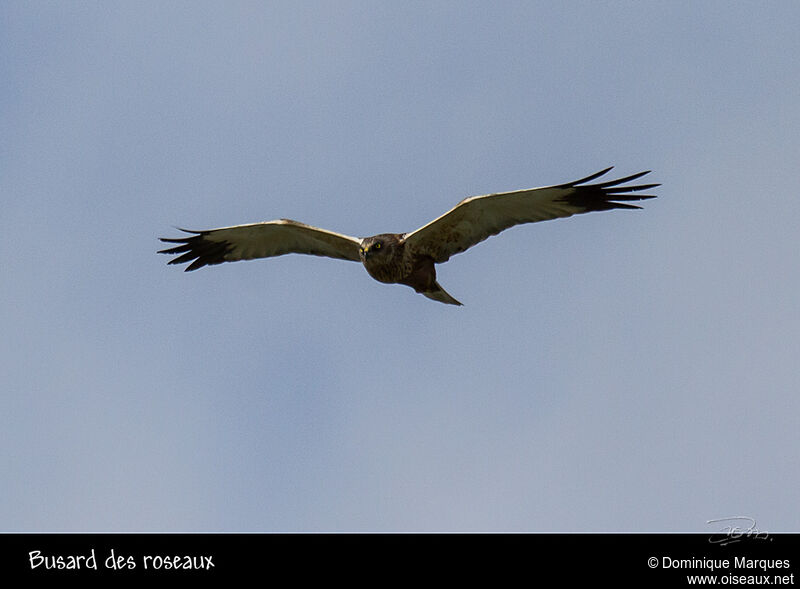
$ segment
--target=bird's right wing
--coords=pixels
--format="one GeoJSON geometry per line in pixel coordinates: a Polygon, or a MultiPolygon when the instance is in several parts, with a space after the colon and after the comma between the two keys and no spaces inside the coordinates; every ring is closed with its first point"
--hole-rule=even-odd
{"type": "Polygon", "coordinates": [[[180,244],[157,252],[179,256],[169,261],[169,265],[191,262],[185,270],[191,271],[207,265],[213,265],[225,262],[271,257],[291,253],[307,254],[356,261],[360,260],[359,255],[360,239],[314,227],[293,220],[282,219],[272,221],[200,231],[181,230],[194,235],[177,239],[159,238],[163,242],[180,244]]]}

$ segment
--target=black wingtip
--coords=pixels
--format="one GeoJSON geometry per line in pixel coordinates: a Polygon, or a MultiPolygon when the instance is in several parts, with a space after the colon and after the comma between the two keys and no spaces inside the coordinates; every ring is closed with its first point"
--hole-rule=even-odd
{"type": "Polygon", "coordinates": [[[157,251],[157,253],[177,256],[168,261],[168,265],[189,264],[183,271],[192,271],[205,266],[219,264],[225,261],[225,256],[231,250],[231,245],[227,241],[214,242],[205,238],[211,231],[195,231],[177,227],[175,228],[191,235],[178,238],[159,238],[161,242],[178,245],[157,251]]]}
{"type": "Polygon", "coordinates": [[[638,201],[656,198],[654,194],[635,194],[642,191],[661,186],[657,183],[651,183],[625,186],[624,184],[638,179],[650,173],[651,169],[612,180],[590,184],[586,183],[607,173],[611,168],[607,169],[587,177],[558,187],[559,188],[572,189],[564,196],[563,200],[582,210],[581,212],[600,211],[615,209],[640,209],[641,207],[625,203],[631,201],[638,201]]]}

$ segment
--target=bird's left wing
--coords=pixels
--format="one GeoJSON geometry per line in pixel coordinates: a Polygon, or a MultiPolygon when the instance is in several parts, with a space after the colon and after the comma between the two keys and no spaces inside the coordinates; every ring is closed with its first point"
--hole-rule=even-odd
{"type": "Polygon", "coordinates": [[[431,256],[436,263],[445,262],[452,256],[514,225],[554,219],[581,213],[619,208],[636,209],[641,207],[614,201],[628,201],[655,198],[655,195],[635,195],[631,193],[655,187],[660,184],[622,185],[645,175],[647,171],[615,180],[592,184],[586,184],[608,172],[611,167],[583,179],[560,185],[472,197],[463,200],[448,212],[413,232],[406,235],[404,241],[418,253],[431,256]]]}
{"type": "Polygon", "coordinates": [[[311,226],[292,220],[282,219],[253,224],[219,228],[203,231],[181,230],[194,235],[175,239],[160,238],[163,242],[180,244],[158,253],[178,255],[168,263],[175,264],[191,262],[185,271],[190,271],[204,266],[234,261],[277,256],[290,253],[300,253],[355,261],[359,261],[360,239],[311,226]]]}

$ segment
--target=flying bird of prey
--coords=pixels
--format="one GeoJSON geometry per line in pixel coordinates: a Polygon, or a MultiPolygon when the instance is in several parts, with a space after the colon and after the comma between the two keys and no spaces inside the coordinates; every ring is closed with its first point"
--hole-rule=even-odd
{"type": "Polygon", "coordinates": [[[448,304],[462,305],[437,283],[435,265],[446,261],[489,237],[515,225],[571,216],[575,214],[616,209],[638,209],[642,207],[616,201],[637,201],[656,197],[650,194],[632,194],[655,187],[660,184],[627,184],[650,172],[646,171],[615,180],[590,184],[613,168],[608,168],[579,180],[559,185],[466,198],[446,213],[411,233],[386,233],[363,238],[356,238],[285,219],[199,231],[180,230],[193,235],[176,239],[160,238],[163,242],[180,244],[158,252],[176,255],[168,264],[189,263],[186,271],[220,263],[271,257],[291,253],[300,253],[361,262],[371,277],[381,282],[403,284],[433,300],[448,304]]]}

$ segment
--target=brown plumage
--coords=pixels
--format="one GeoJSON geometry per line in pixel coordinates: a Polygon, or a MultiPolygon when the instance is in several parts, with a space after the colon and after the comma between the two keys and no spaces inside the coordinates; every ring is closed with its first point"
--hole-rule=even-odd
{"type": "Polygon", "coordinates": [[[428,255],[415,253],[413,247],[406,247],[405,234],[382,234],[363,239],[359,252],[360,258],[368,273],[375,279],[381,282],[402,284],[412,287],[415,291],[435,300],[451,304],[460,305],[462,304],[443,290],[436,280],[435,264],[433,258],[428,255]]]}
{"type": "Polygon", "coordinates": [[[403,284],[431,299],[452,305],[462,305],[440,287],[436,279],[435,264],[445,262],[452,256],[514,225],[571,216],[575,214],[616,209],[637,209],[641,207],[623,202],[656,198],[652,195],[633,194],[660,184],[623,185],[645,175],[648,171],[611,181],[587,184],[612,169],[608,168],[581,180],[554,186],[472,197],[465,199],[448,212],[413,232],[406,234],[381,234],[364,238],[357,238],[321,229],[286,219],[200,231],[183,230],[193,236],[160,240],[178,245],[158,252],[176,255],[169,264],[188,263],[187,271],[224,262],[270,257],[291,253],[301,253],[362,262],[369,275],[380,282],[403,284]]]}

